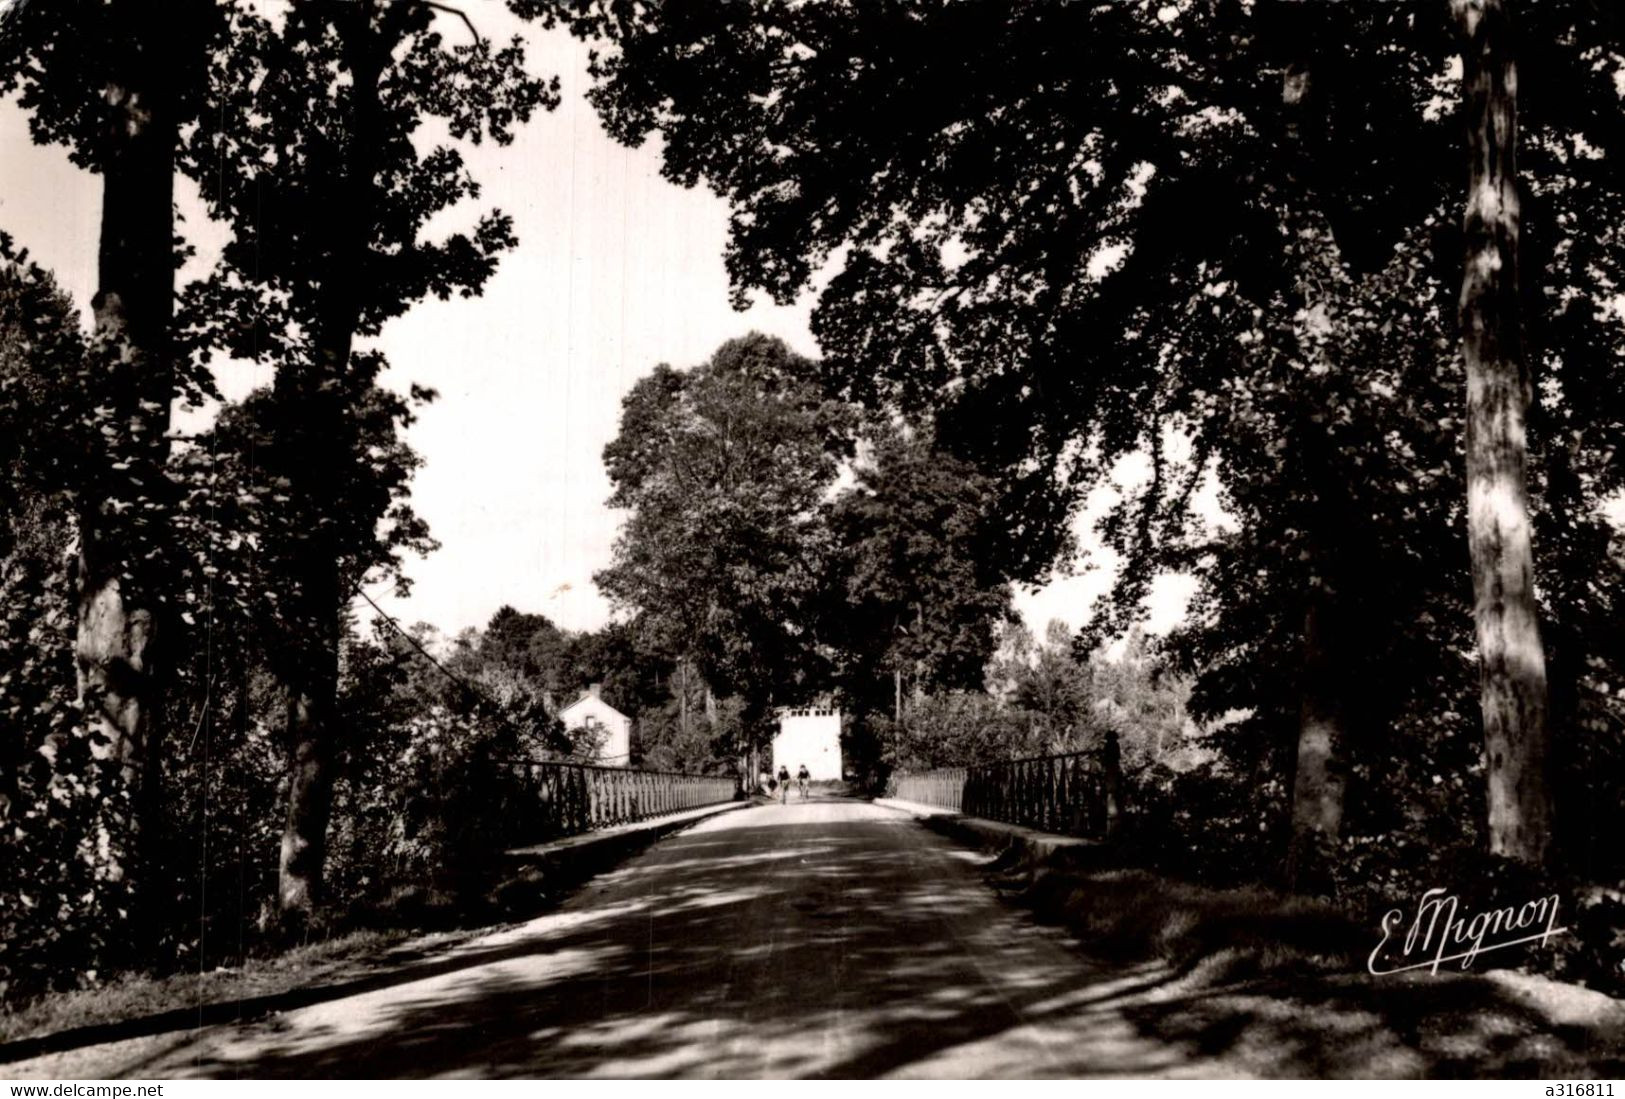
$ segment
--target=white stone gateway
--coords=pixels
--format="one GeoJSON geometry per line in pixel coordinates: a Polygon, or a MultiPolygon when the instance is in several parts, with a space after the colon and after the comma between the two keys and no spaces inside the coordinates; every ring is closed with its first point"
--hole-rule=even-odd
{"type": "Polygon", "coordinates": [[[840,710],[802,709],[781,709],[779,713],[779,730],[772,743],[772,772],[775,776],[782,764],[794,777],[801,765],[805,764],[814,780],[839,780],[843,778],[840,740],[841,720],[840,710]]]}

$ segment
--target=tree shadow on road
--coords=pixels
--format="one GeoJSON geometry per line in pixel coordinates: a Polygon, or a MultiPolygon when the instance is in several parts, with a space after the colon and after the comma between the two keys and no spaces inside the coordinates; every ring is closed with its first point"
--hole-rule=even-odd
{"type": "Polygon", "coordinates": [[[1547,1032],[1516,1005],[1483,1002],[1483,991],[1375,992],[1363,981],[1316,977],[1297,982],[1270,977],[1232,983],[1201,968],[1184,972],[1151,958],[1098,959],[993,896],[978,872],[983,862],[898,818],[807,820],[792,804],[669,838],[624,868],[590,883],[559,913],[470,945],[413,976],[237,1031],[134,1067],[128,1072],[263,1077],[753,1077],[1262,1075],[1267,1076],[1401,1076],[1535,1072],[1574,1060],[1576,1036],[1547,1032]],[[1447,1035],[1428,1021],[1450,1019],[1447,1035]]]}

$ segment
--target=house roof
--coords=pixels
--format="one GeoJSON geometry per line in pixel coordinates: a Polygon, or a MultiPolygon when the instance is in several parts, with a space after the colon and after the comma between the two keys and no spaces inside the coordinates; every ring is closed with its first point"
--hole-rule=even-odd
{"type": "Polygon", "coordinates": [[[582,693],[578,699],[563,708],[559,715],[561,719],[573,710],[588,702],[598,702],[603,708],[616,715],[623,718],[627,716],[603,700],[600,695],[594,695],[590,690],[582,693]]]}

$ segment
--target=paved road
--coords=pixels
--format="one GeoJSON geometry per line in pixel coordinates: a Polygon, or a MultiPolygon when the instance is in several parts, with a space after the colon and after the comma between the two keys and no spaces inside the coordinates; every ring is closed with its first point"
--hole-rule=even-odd
{"type": "Polygon", "coordinates": [[[1610,1022],[1603,1047],[1579,1040],[1598,995],[1544,981],[1544,1007],[1527,988],[1465,978],[1368,981],[1356,973],[1254,981],[1229,973],[1223,949],[1188,973],[1173,974],[1160,964],[1098,962],[1064,936],[1003,902],[983,880],[983,858],[959,849],[898,812],[860,802],[830,799],[729,812],[672,837],[585,887],[553,913],[378,975],[312,1005],[251,1023],[122,1040],[3,1067],[14,1078],[319,1077],[483,1077],[1290,1076],[1502,1075],[1543,1077],[1617,1075],[1625,1029],[1610,1022]]]}
{"type": "Polygon", "coordinates": [[[431,976],[316,1005],[239,1027],[221,1027],[140,1047],[140,1056],[96,1067],[119,1076],[804,1077],[1104,1075],[1225,1072],[1183,1045],[1143,1037],[1118,1008],[1165,977],[1147,968],[1104,969],[1088,961],[1056,929],[1041,927],[1000,900],[982,879],[980,861],[897,812],[852,800],[815,800],[727,813],[671,838],[588,885],[553,914],[466,944],[431,976]]]}

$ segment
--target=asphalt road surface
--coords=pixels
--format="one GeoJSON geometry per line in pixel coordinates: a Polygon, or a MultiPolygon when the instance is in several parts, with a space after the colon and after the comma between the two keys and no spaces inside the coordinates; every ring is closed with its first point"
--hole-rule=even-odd
{"type": "MultiPolygon", "coordinates": [[[[310,990],[310,1005],[251,1021],[126,1039],[0,1066],[10,1078],[337,1077],[937,1077],[1550,1075],[1598,1064],[1576,1038],[1579,1026],[1554,1027],[1524,999],[1478,981],[1368,981],[1355,974],[1302,984],[1237,981],[1219,970],[1172,972],[1163,963],[1104,961],[999,897],[984,877],[985,857],[959,848],[900,812],[836,798],[792,801],[725,813],[657,843],[640,856],[590,882],[547,916],[430,953],[349,985],[310,990]]],[[[1606,1064],[1620,1064],[1611,1040],[1606,1064]]]]}
{"type": "Polygon", "coordinates": [[[247,1023],[78,1051],[70,1068],[74,1077],[769,1077],[1208,1075],[1236,1072],[1179,1043],[1142,1036],[1124,1010],[1167,978],[1154,967],[1110,967],[1087,959],[1058,929],[1038,925],[995,895],[980,871],[982,860],[894,811],[843,798],[792,802],[727,813],[659,842],[640,856],[589,883],[554,913],[459,946],[424,976],[247,1023]]]}

